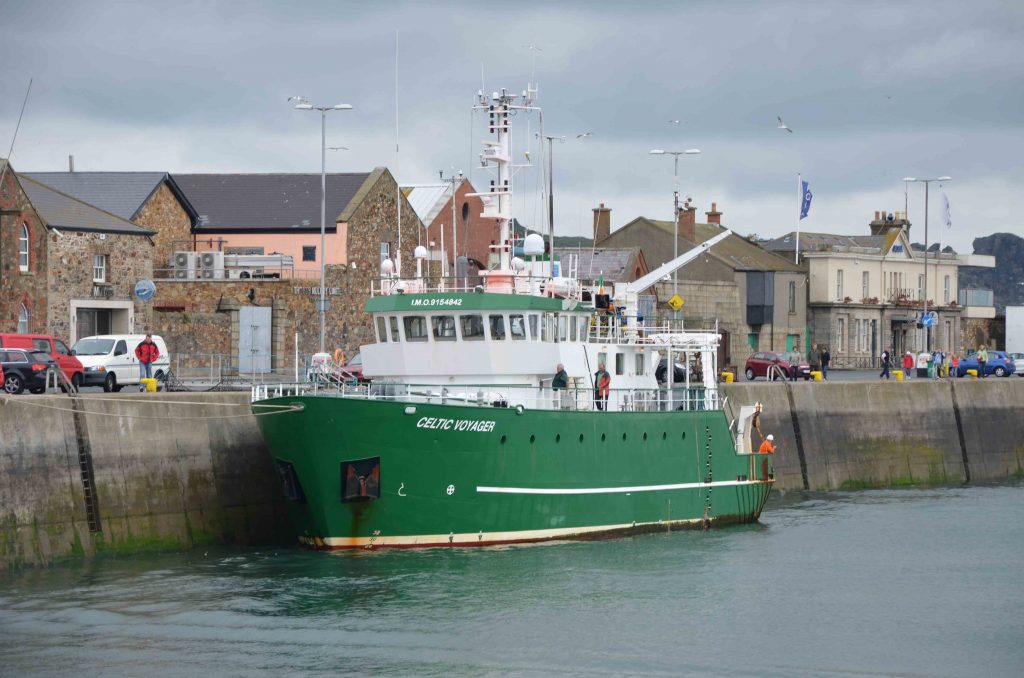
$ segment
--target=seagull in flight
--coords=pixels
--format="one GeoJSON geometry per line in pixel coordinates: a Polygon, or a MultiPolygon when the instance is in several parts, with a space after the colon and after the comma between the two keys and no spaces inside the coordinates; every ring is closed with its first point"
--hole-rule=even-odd
{"type": "Polygon", "coordinates": [[[778,129],[785,130],[790,133],[793,133],[793,130],[786,125],[785,124],[782,119],[781,116],[777,116],[778,124],[778,129]]]}
{"type": "Polygon", "coordinates": [[[576,135],[577,140],[578,139],[587,137],[592,136],[593,132],[587,132],[583,133],[580,133],[576,135]]]}

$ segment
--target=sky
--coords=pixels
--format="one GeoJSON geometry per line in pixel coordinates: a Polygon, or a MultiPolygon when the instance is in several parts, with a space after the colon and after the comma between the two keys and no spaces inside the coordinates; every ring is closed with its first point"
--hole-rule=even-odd
{"type": "MultiPolygon", "coordinates": [[[[702,149],[679,160],[679,190],[703,212],[716,202],[725,225],[744,235],[777,236],[795,229],[799,210],[798,172],[809,182],[814,198],[802,231],[865,234],[875,211],[903,211],[906,176],[954,178],[930,189],[929,240],[969,253],[973,238],[997,232],[1024,233],[1024,3],[1018,2],[528,2],[89,2],[0,0],[0,61],[0,156],[7,154],[30,77],[33,86],[10,160],[18,171],[65,170],[71,153],[79,171],[262,172],[320,172],[320,121],[316,113],[294,110],[286,98],[301,94],[320,106],[348,102],[354,110],[328,113],[326,144],[350,149],[327,152],[327,171],[358,172],[385,165],[405,184],[428,183],[462,170],[481,187],[491,178],[478,169],[481,141],[491,137],[470,110],[479,89],[520,91],[537,81],[545,134],[567,137],[553,144],[555,231],[559,235],[590,235],[593,206],[610,206],[613,230],[639,216],[672,219],[673,158],[648,154],[651,149],[702,149]],[[940,195],[944,190],[951,206],[953,228],[945,229],[940,195]],[[794,132],[777,129],[779,115],[794,132]]],[[[536,166],[518,169],[514,207],[522,223],[542,226],[541,170],[536,166]]],[[[539,115],[517,116],[514,146],[538,164],[539,115]]],[[[908,201],[912,240],[924,241],[924,185],[910,185],[908,201]]]]}

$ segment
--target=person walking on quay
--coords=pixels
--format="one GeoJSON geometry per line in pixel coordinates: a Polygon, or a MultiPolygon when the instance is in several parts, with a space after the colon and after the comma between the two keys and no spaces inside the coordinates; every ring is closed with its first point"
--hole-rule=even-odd
{"type": "Polygon", "coordinates": [[[914,358],[911,352],[907,351],[902,359],[902,366],[905,379],[910,379],[912,371],[914,367],[914,358]]]}
{"type": "Polygon", "coordinates": [[[824,381],[828,379],[828,373],[831,357],[827,346],[823,346],[820,355],[820,365],[824,381]]]}
{"type": "Polygon", "coordinates": [[[610,387],[610,375],[605,369],[605,364],[602,362],[594,376],[594,388],[595,404],[598,410],[607,410],[610,387]]]}
{"type": "Polygon", "coordinates": [[[152,340],[152,335],[147,333],[143,342],[138,345],[135,350],[135,354],[139,362],[140,377],[140,391],[145,391],[145,385],[141,381],[144,378],[152,378],[152,363],[155,362],[160,355],[159,349],[152,340]]]}
{"type": "Polygon", "coordinates": [[[880,375],[880,378],[890,379],[891,355],[889,349],[884,349],[881,356],[882,371],[880,375]]]}
{"type": "Polygon", "coordinates": [[[985,373],[986,364],[988,360],[988,353],[985,345],[981,344],[978,349],[977,353],[978,369],[978,378],[985,378],[986,374],[985,373]]]}
{"type": "Polygon", "coordinates": [[[566,391],[568,384],[568,376],[564,368],[563,364],[558,364],[556,368],[556,373],[552,380],[551,386],[560,409],[566,409],[566,405],[567,395],[566,391]]]}

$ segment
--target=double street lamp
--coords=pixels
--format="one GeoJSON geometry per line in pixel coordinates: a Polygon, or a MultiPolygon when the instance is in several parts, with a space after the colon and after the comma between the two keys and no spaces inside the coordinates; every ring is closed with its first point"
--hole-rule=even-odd
{"type": "MultiPolygon", "coordinates": [[[[678,258],[678,226],[679,204],[678,161],[680,155],[694,155],[702,153],[700,149],[688,149],[680,151],[672,151],[660,149],[654,149],[649,152],[652,155],[672,155],[674,159],[673,192],[674,196],[674,209],[673,216],[674,226],[673,259],[678,258]]],[[[678,271],[673,271],[673,296],[678,295],[678,271]]],[[[678,310],[674,314],[678,319],[678,310]]]]}
{"type": "Polygon", "coordinates": [[[929,184],[932,182],[945,182],[953,180],[948,176],[942,176],[942,177],[923,179],[912,177],[905,177],[901,180],[908,184],[912,182],[925,184],[925,231],[924,254],[924,273],[922,293],[923,301],[922,324],[925,330],[925,352],[930,352],[930,343],[931,329],[927,319],[928,315],[928,218],[929,192],[929,184]]]}
{"type": "Polygon", "coordinates": [[[325,352],[325,315],[327,307],[325,279],[325,262],[326,258],[325,243],[326,201],[326,173],[325,169],[326,159],[326,112],[336,110],[351,110],[352,106],[348,104],[338,104],[331,106],[316,106],[301,96],[292,96],[287,100],[296,102],[294,108],[300,110],[315,110],[321,112],[322,141],[321,148],[321,207],[320,286],[320,297],[318,305],[320,325],[320,335],[319,352],[325,352]]]}

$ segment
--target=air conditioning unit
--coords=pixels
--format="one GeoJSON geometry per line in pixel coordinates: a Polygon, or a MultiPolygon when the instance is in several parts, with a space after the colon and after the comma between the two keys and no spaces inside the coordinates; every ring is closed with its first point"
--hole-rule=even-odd
{"type": "Polygon", "coordinates": [[[224,252],[203,252],[198,254],[197,265],[198,273],[198,277],[203,280],[224,279],[224,252]]]}
{"type": "Polygon", "coordinates": [[[171,260],[173,270],[173,277],[177,280],[194,280],[196,277],[196,252],[182,251],[173,253],[171,260]]]}
{"type": "Polygon", "coordinates": [[[227,277],[230,279],[250,279],[260,277],[263,275],[263,269],[259,268],[246,268],[242,269],[230,269],[226,271],[227,277]]]}

